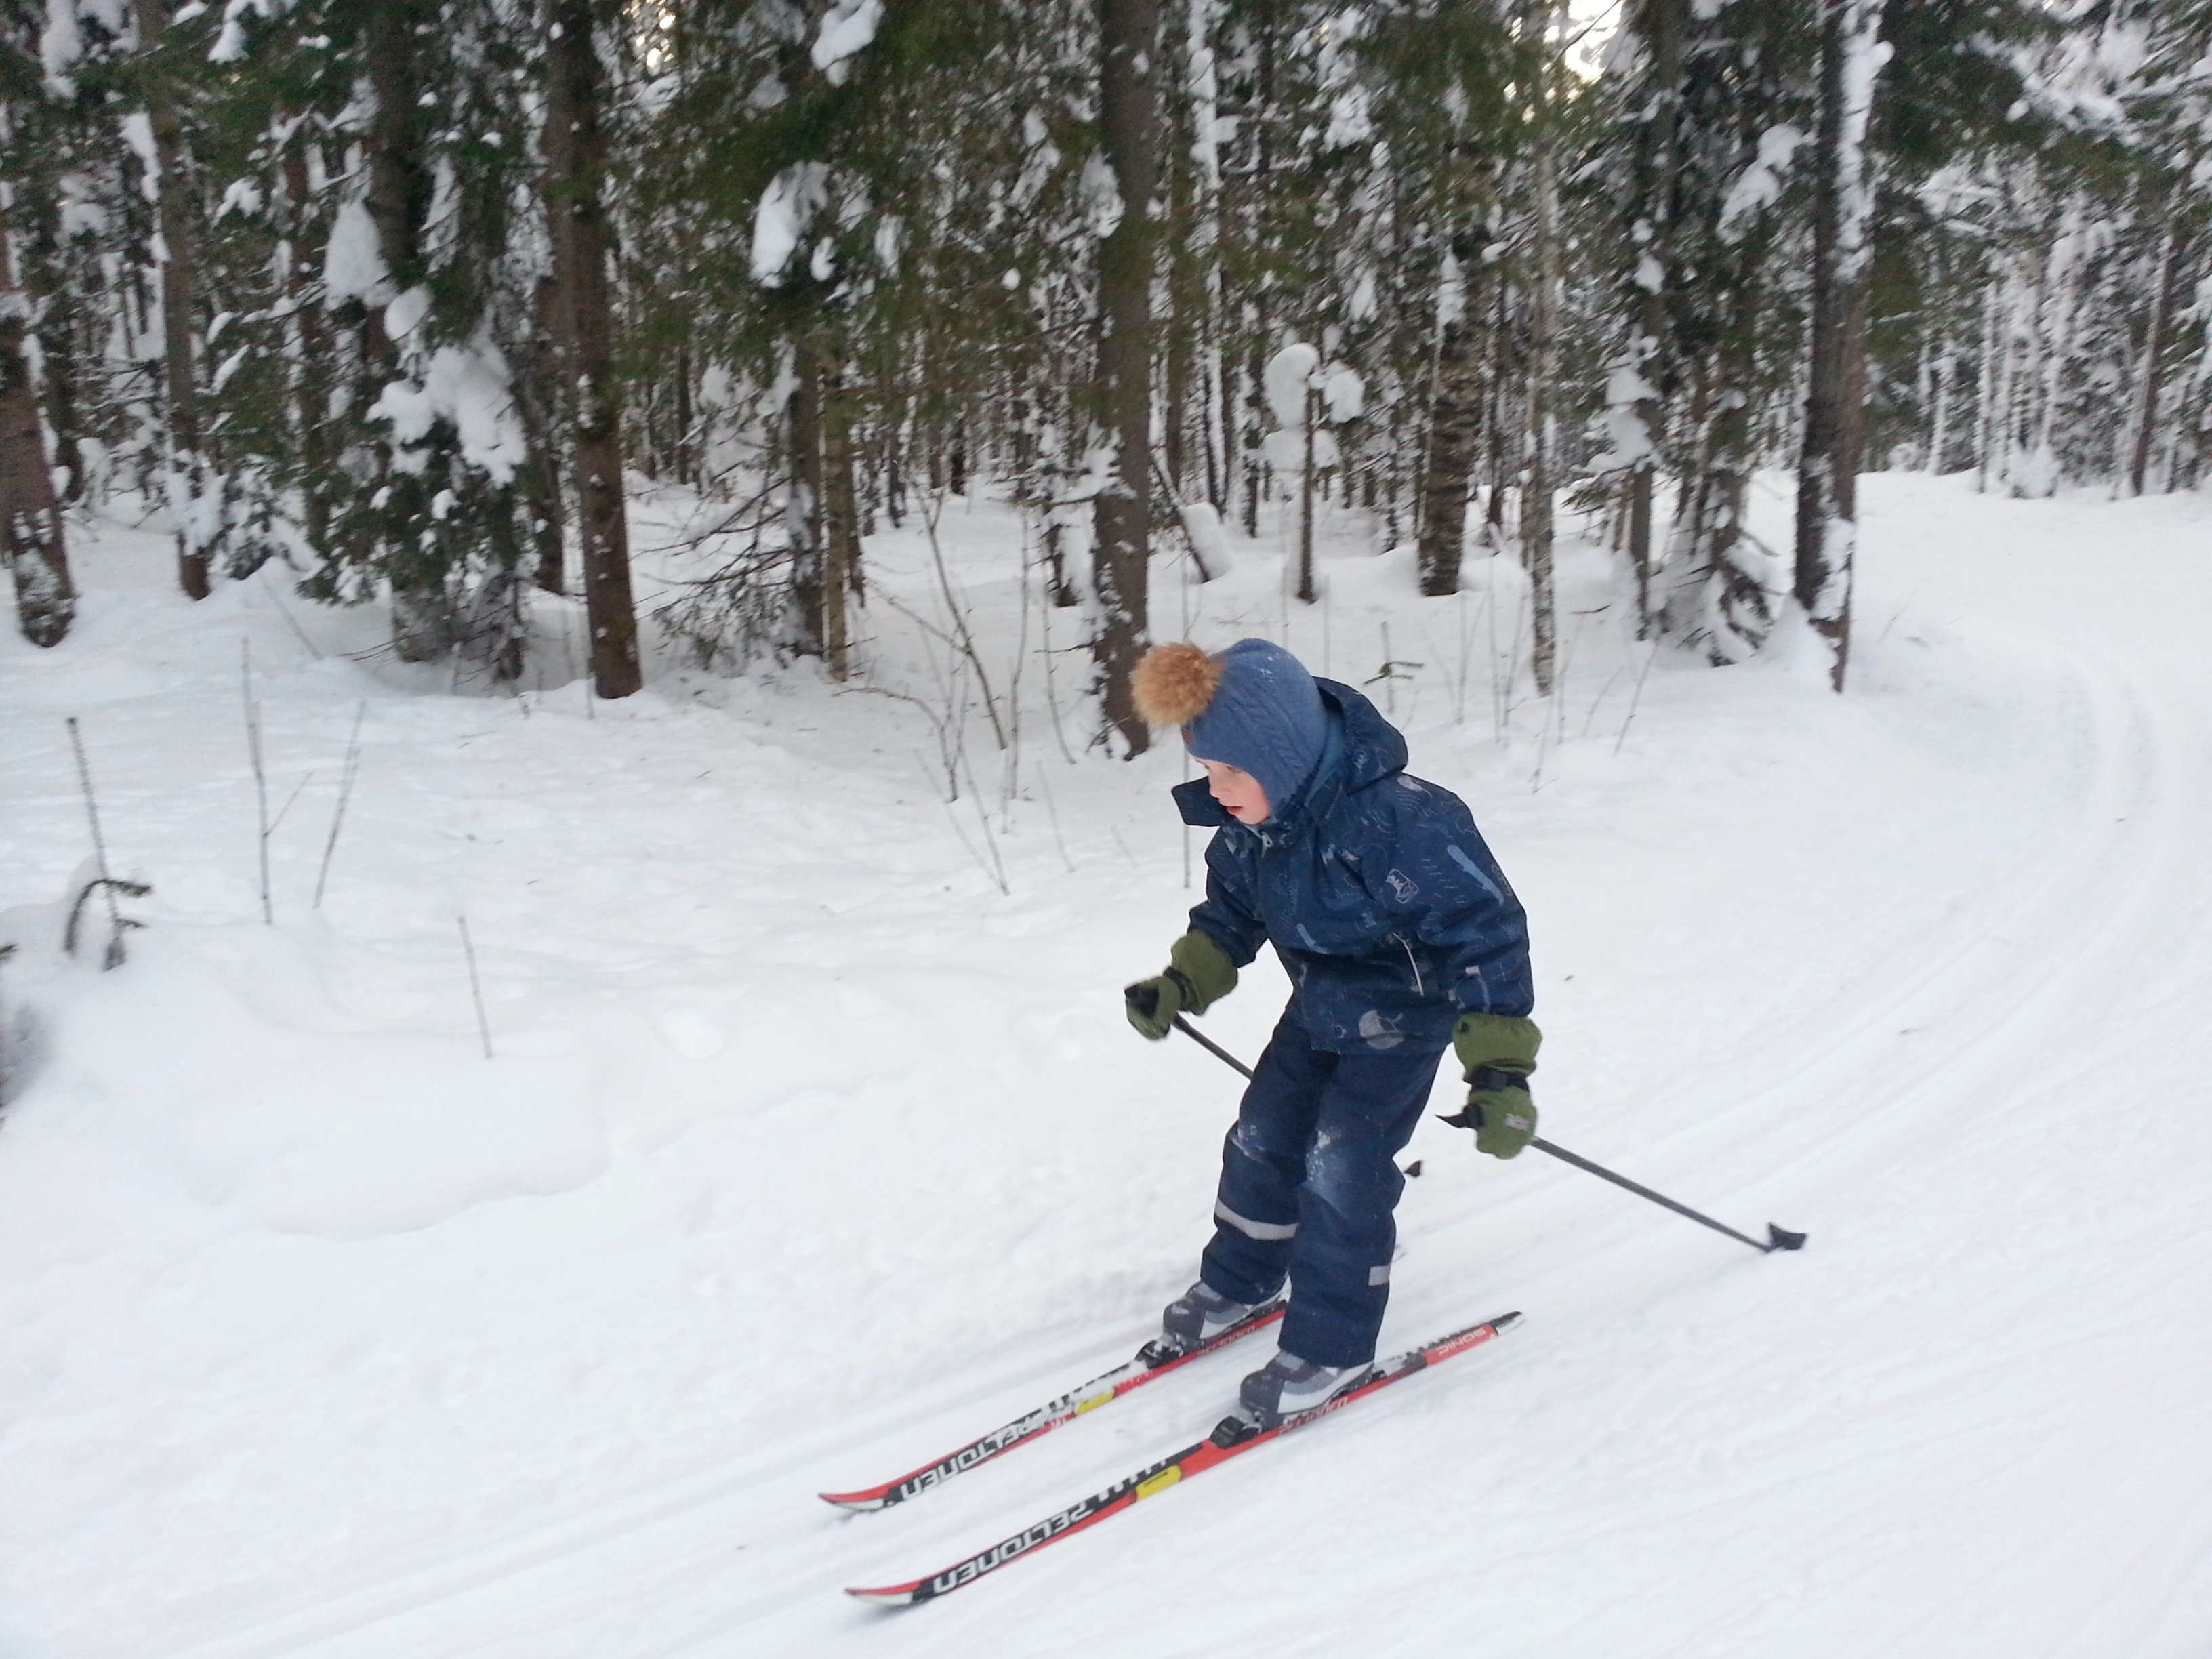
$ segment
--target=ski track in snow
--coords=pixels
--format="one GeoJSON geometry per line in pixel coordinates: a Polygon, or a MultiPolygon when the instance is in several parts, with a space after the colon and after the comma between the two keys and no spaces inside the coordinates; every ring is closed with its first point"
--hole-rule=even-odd
{"type": "MultiPolygon", "coordinates": [[[[2202,503],[1987,502],[1944,482],[1871,478],[1856,701],[1813,713],[1786,671],[1661,673],[1618,762],[1608,738],[1559,746],[1544,792],[1489,805],[1534,745],[1498,763],[1414,720],[1414,769],[1468,792],[1532,907],[1550,1047],[1539,1093],[1551,1138],[1751,1231],[1766,1216],[1813,1235],[1805,1255],[1767,1261],[1532,1154],[1505,1172],[1425,1128],[1387,1346],[1519,1307],[1529,1320],[1509,1337],[927,1610],[893,1616],[848,1605],[837,1589],[933,1571],[1203,1432],[1263,1338],[882,1516],[835,1514],[812,1494],[903,1469],[1124,1357],[1204,1230],[1188,1208],[1234,1088],[1189,1044],[1113,1048],[1108,1006],[1095,1053],[1131,1082],[1073,1084],[1091,1027],[991,1066],[978,1087],[1072,1087],[1070,1142],[969,1139],[918,1182],[990,1158],[1039,1161],[1038,1186],[1074,1202],[1087,1151],[1108,1182],[1151,1169],[1096,1137],[1159,1133],[1173,1115],[1118,1116],[1130,1087],[1203,1094],[1206,1127],[1179,1130],[1123,1230],[1182,1228],[1133,1264],[1060,1260],[1052,1249],[1101,1247],[1095,1216],[1046,1230],[1006,1198],[1005,1238],[1045,1241],[1012,1279],[956,1253],[945,1286],[914,1297],[953,1330],[848,1316],[837,1341],[801,1333],[793,1365],[848,1369],[811,1412],[786,1387],[742,1436],[761,1445],[611,1497],[541,1479],[542,1525],[470,1496],[473,1529],[404,1571],[329,1571],[305,1593],[245,1579],[222,1553],[138,1580],[137,1601],[71,1609],[97,1579],[97,1552],[48,1550],[0,1602],[0,1655],[78,1659],[781,1654],[1428,1651],[1442,1642],[1554,1659],[1730,1654],[2185,1659],[2212,1650],[2212,1499],[2203,1489],[2212,1337],[2198,1303],[2212,1248],[2201,1206],[2207,1000],[2208,684],[2194,624],[2211,610],[2202,503]],[[1795,738],[1826,738],[1849,787],[1826,841],[1684,843],[1677,791],[1800,834],[1817,815],[1759,810],[1819,775],[1757,723],[1761,696],[1795,738]],[[1014,1287],[1013,1332],[947,1298],[1014,1287]],[[1871,623],[1894,608],[1931,641],[1885,646],[1871,623]],[[2124,579],[2084,569],[2082,542],[2127,550],[2124,579]],[[1894,908],[1865,878],[1869,863],[1896,872],[1894,908]]],[[[1100,845],[1172,776],[1061,772],[1061,804],[1097,898],[1038,880],[1057,861],[1032,843],[1012,902],[996,904],[947,832],[891,848],[868,825],[897,811],[896,765],[810,781],[864,728],[830,721],[806,754],[783,750],[804,685],[745,731],[767,813],[817,811],[822,876],[899,965],[840,990],[848,1018],[942,951],[980,1000],[1012,990],[956,920],[969,908],[1073,990],[1143,971],[1178,927],[1182,895],[1100,845]]],[[[362,1027],[422,1020],[456,1035],[441,902],[495,915],[460,865],[423,898],[377,886],[335,936],[261,965],[336,975],[362,1027]],[[363,930],[419,972],[411,990],[343,957],[363,930]]],[[[771,867],[741,902],[658,912],[663,951],[605,940],[635,986],[661,988],[659,1041],[709,1064],[730,1029],[684,988],[688,951],[775,948],[793,879],[771,867]]],[[[733,1143],[681,1116],[592,1133],[519,1188],[549,1204],[664,1147],[770,1146],[775,1114],[854,1088],[914,1085],[862,1056],[817,1085],[770,1043],[767,1110],[733,1143]]],[[[43,711],[125,701],[185,733],[220,702],[148,708],[215,671],[34,657],[0,659],[43,711]]],[[[88,1539],[114,1511],[9,1473],[70,1420],[49,1375],[9,1384],[0,1511],[59,1506],[88,1539]]],[[[0,1133],[0,1167],[26,1143],[54,1181],[88,1181],[98,1131],[30,1096],[0,1133]]],[[[853,1192],[902,1204],[875,1224],[944,1226],[933,1205],[970,1203],[988,1256],[990,1188],[913,1198],[866,1173],[853,1192]]],[[[1273,982],[1261,971],[1210,1025],[1249,1060],[1271,1023],[1273,982]]],[[[490,1225],[480,1174],[430,1201],[420,1239],[490,1225]]],[[[205,934],[243,908],[229,855],[180,896],[205,934]]],[[[40,788],[8,815],[50,832],[76,805],[42,733],[40,788]]],[[[429,753],[469,726],[383,692],[371,722],[416,729],[429,753]]],[[[471,834],[527,831],[546,805],[477,794],[471,834]]],[[[51,1342],[54,1300],[103,1250],[75,1244],[27,1327],[51,1342]]],[[[494,1000],[511,1063],[567,1054],[494,1000]]],[[[566,746],[648,728],[549,726],[538,777],[566,746]]],[[[806,1293],[748,1284],[776,1318],[807,1317],[806,1293]]],[[[1264,587],[1213,599],[1265,623],[1264,587]]],[[[769,1021],[805,1022],[803,995],[785,992],[769,1021]]],[[[664,793],[674,772],[651,757],[629,771],[664,793]]],[[[815,1294],[832,1307],[856,1280],[840,1267],[815,1294]]],[[[946,1261],[934,1231],[915,1231],[913,1261],[946,1261]]],[[[76,1406],[143,1432],[112,1399],[76,1406]]],[[[672,814],[664,857],[694,847],[672,814]]],[[[939,1042],[988,1041],[985,1016],[939,1042]]]]}

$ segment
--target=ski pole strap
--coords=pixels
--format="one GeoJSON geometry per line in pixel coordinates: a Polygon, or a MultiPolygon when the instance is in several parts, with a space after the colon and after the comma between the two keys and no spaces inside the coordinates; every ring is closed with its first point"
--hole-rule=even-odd
{"type": "Polygon", "coordinates": [[[1494,1066],[1486,1066],[1470,1070],[1466,1073],[1465,1080],[1474,1092],[1494,1092],[1514,1090],[1529,1090],[1529,1082],[1527,1074],[1511,1072],[1494,1066]]]}

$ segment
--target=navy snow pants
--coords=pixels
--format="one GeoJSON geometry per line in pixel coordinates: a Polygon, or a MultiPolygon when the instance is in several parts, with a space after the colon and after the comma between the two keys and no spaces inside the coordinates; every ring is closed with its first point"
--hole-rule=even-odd
{"type": "Polygon", "coordinates": [[[1282,1348],[1309,1363],[1334,1367],[1366,1364],[1373,1358],[1387,1301],[1395,1233],[1393,1211],[1405,1184],[1395,1156],[1409,1140],[1428,1100],[1441,1054],[1338,1054],[1315,1049],[1308,1034],[1286,1012],[1261,1056],[1224,1146],[1213,1237],[1202,1255],[1200,1277],[1217,1292],[1244,1303],[1264,1302],[1290,1280],[1292,1297],[1279,1337],[1282,1348]]]}

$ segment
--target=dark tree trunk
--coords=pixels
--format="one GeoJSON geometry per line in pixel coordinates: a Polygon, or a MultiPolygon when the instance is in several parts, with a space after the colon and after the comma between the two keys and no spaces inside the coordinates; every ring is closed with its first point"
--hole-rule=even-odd
{"type": "Polygon", "coordinates": [[[1098,248],[1098,333],[1095,389],[1099,420],[1115,449],[1115,476],[1096,499],[1093,578],[1100,618],[1093,651],[1105,722],[1133,757],[1149,746],[1150,731],[1134,708],[1129,678],[1147,642],[1152,338],[1151,295],[1155,234],[1152,219],[1157,115],[1152,69],[1158,55],[1158,0],[1097,0],[1100,32],[1099,127],[1106,158],[1114,173],[1123,208],[1118,223],[1098,248]]]}
{"type": "Polygon", "coordinates": [[[55,497],[41,428],[38,401],[24,348],[28,307],[15,284],[8,251],[4,216],[0,216],[0,554],[4,554],[14,581],[19,623],[25,638],[40,647],[52,647],[65,637],[73,619],[75,595],[69,571],[59,506],[55,497]]]}
{"type": "Polygon", "coordinates": [[[817,376],[820,387],[822,572],[820,583],[823,655],[832,679],[842,683],[849,676],[849,598],[859,584],[859,527],[850,427],[850,399],[844,387],[844,367],[834,352],[821,357],[817,376]]]}
{"type": "Polygon", "coordinates": [[[1459,314],[1446,320],[1441,331],[1430,404],[1428,440],[1423,450],[1419,491],[1418,568],[1421,593],[1434,598],[1458,592],[1467,514],[1481,422],[1483,386],[1469,310],[1479,303],[1474,240],[1468,237],[1455,246],[1464,290],[1459,314]]]}
{"type": "Polygon", "coordinates": [[[692,397],[692,366],[689,350],[681,346],[677,349],[672,388],[673,418],[676,428],[673,447],[673,464],[678,483],[696,488],[700,479],[693,429],[696,418],[692,397]]]}
{"type": "MultiPolygon", "coordinates": [[[[164,349],[164,411],[169,446],[168,505],[175,523],[179,585],[186,595],[198,600],[210,593],[213,556],[220,542],[219,522],[210,526],[204,498],[210,486],[199,420],[194,340],[198,327],[194,235],[181,121],[163,64],[149,61],[144,81],[146,106],[158,178],[155,201],[164,349]]],[[[142,46],[149,59],[159,57],[168,20],[168,0],[137,0],[136,13],[142,46]]]]}
{"type": "MultiPolygon", "coordinates": [[[[367,9],[363,53],[375,105],[369,128],[366,201],[391,292],[368,297],[362,339],[369,383],[391,383],[404,377],[401,344],[386,332],[382,301],[419,285],[427,276],[421,242],[435,190],[434,177],[425,162],[428,134],[423,104],[423,54],[434,49],[433,0],[386,0],[367,9]]],[[[436,477],[446,470],[428,456],[401,468],[392,465],[392,446],[377,445],[380,475],[368,532],[376,559],[391,586],[394,650],[403,661],[437,660],[453,649],[464,629],[447,582],[444,553],[429,532],[436,477]]]]}
{"type": "Polygon", "coordinates": [[[1765,640],[1773,621],[1770,595],[1737,556],[1756,454],[1752,415],[1758,369],[1756,322],[1765,290],[1760,283],[1747,275],[1739,286],[1727,338],[1715,364],[1722,389],[1720,396],[1699,400],[1711,422],[1701,474],[1693,533],[1698,568],[1714,599],[1710,609],[1732,639],[1714,638],[1707,656],[1715,665],[1737,660],[1765,640]]]}
{"type": "Polygon", "coordinates": [[[563,257],[561,279],[574,337],[574,417],[573,459],[580,534],[580,561],[596,691],[604,698],[626,697],[641,689],[641,675],[628,549],[621,433],[622,396],[613,362],[614,312],[609,277],[609,235],[600,193],[607,155],[602,112],[605,79],[594,43],[595,25],[604,9],[611,26],[621,27],[627,14],[605,0],[555,0],[550,9],[546,134],[553,197],[565,230],[555,241],[563,257]]]}
{"type": "Polygon", "coordinates": [[[821,411],[821,392],[818,359],[802,345],[795,349],[797,380],[787,409],[790,493],[787,507],[786,532],[792,564],[792,583],[801,633],[796,646],[803,654],[822,654],[825,641],[821,411]]]}
{"type": "Polygon", "coordinates": [[[1867,136],[1873,70],[1858,77],[1848,70],[1870,50],[1881,20],[1881,0],[1823,0],[1820,117],[1816,142],[1813,293],[1805,428],[1798,484],[1794,586],[1796,599],[1832,654],[1832,682],[1841,691],[1847,667],[1856,524],[1856,484],[1863,433],[1864,363],[1872,183],[1867,136]]]}
{"type": "MultiPolygon", "coordinates": [[[[1682,49],[1688,9],[1685,0],[1642,0],[1637,23],[1647,55],[1645,118],[1639,125],[1635,155],[1637,200],[1629,229],[1632,249],[1638,258],[1632,307],[1636,327],[1630,343],[1630,367],[1657,393],[1671,326],[1666,290],[1673,266],[1672,231],[1676,143],[1681,104],[1682,49]]],[[[1627,479],[1627,550],[1637,592],[1638,637],[1649,637],[1651,621],[1651,535],[1654,485],[1665,409],[1660,396],[1638,398],[1633,410],[1655,451],[1637,459],[1627,479]]]]}
{"type": "Polygon", "coordinates": [[[518,416],[524,431],[526,456],[517,481],[526,511],[529,515],[534,568],[532,579],[542,591],[559,594],[566,592],[565,548],[566,508],[560,461],[568,422],[564,390],[568,355],[565,346],[559,282],[549,276],[538,283],[534,337],[516,366],[514,392],[518,416]]]}
{"type": "Polygon", "coordinates": [[[1298,580],[1296,597],[1304,604],[1316,602],[1313,531],[1316,478],[1316,453],[1319,407],[1318,393],[1310,386],[1306,390],[1299,500],[1300,511],[1297,558],[1298,580]]]}

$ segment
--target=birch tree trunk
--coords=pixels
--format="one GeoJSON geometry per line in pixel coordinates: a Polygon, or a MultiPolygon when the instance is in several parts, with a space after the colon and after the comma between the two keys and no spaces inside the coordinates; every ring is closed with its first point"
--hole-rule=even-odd
{"type": "Polygon", "coordinates": [[[1534,136],[1530,185],[1533,198],[1532,281],[1529,300],[1529,361],[1525,388],[1527,478],[1523,492],[1521,532],[1522,559],[1531,583],[1532,667],[1537,694],[1548,696],[1554,689],[1557,627],[1553,577],[1554,416],[1552,394],[1559,377],[1559,321],[1563,280],[1557,137],[1552,126],[1553,99],[1549,80],[1555,70],[1555,47],[1559,15],[1550,0],[1543,0],[1534,15],[1540,64],[1533,100],[1534,136]]]}
{"type": "Polygon", "coordinates": [[[1225,314],[1220,254],[1221,167],[1218,128],[1218,83],[1211,40],[1213,17],[1220,0],[1186,0],[1188,84],[1193,136],[1192,157],[1195,171],[1191,236],[1200,280],[1197,299],[1204,325],[1200,336],[1199,423],[1206,476],[1206,496],[1218,514],[1225,512],[1227,465],[1234,428],[1222,424],[1224,362],[1222,343],[1225,314]]]}
{"type": "Polygon", "coordinates": [[[163,403],[168,454],[167,495],[175,529],[179,586],[189,597],[204,599],[210,593],[212,557],[220,540],[222,501],[210,499],[209,469],[202,448],[195,349],[197,309],[194,229],[187,192],[181,119],[159,54],[169,21],[167,0],[136,0],[135,15],[145,64],[144,99],[155,154],[157,231],[154,260],[159,270],[164,349],[163,403]]]}
{"type": "Polygon", "coordinates": [[[2037,410],[2026,493],[2045,497],[2056,493],[2060,481],[2056,436],[2074,343],[2085,263],[2083,243],[2087,208],[2081,191],[2069,191],[2059,234],[2052,246],[2045,292],[2045,314],[2040,336],[2043,355],[2040,372],[2033,389],[2037,410]]]}
{"type": "Polygon", "coordinates": [[[1978,470],[1972,486],[1985,495],[1997,478],[1997,392],[2002,380],[2002,360],[2004,356],[2004,318],[1999,285],[1990,280],[1989,293],[1982,302],[1982,360],[1973,380],[1973,464],[1978,470]]]}
{"type": "Polygon", "coordinates": [[[1863,433],[1863,369],[1875,177],[1867,138],[1877,77],[1887,50],[1878,40],[1883,0],[1823,0],[1820,109],[1816,161],[1812,320],[1805,428],[1798,483],[1794,586],[1796,598],[1830,653],[1832,684],[1840,692],[1847,669],[1856,526],[1856,484],[1863,433]]]}
{"type": "Polygon", "coordinates": [[[1158,32],[1158,0],[1099,0],[1099,131],[1105,157],[1114,174],[1121,209],[1117,223],[1100,244],[1097,258],[1098,330],[1095,392],[1100,424],[1114,450],[1115,472],[1094,501],[1094,596],[1098,608],[1093,651],[1104,721],[1132,757],[1149,746],[1150,731],[1134,708],[1129,678],[1147,642],[1152,279],[1157,115],[1153,76],[1158,32]]]}
{"type": "Polygon", "coordinates": [[[627,540],[621,429],[622,397],[613,363],[614,313],[609,280],[609,238],[600,190],[607,158],[601,111],[606,82],[593,40],[601,10],[611,27],[623,27],[627,13],[607,0],[555,0],[549,11],[547,134],[548,158],[565,233],[554,240],[562,259],[562,282],[573,334],[575,400],[573,461],[580,533],[580,564],[597,695],[610,699],[633,695],[642,685],[627,540]]]}
{"type": "Polygon", "coordinates": [[[2153,306],[2130,409],[2125,475],[2127,494],[2139,496],[2143,491],[2151,453],[2166,337],[2171,325],[2177,295],[2183,224],[2178,205],[2169,208],[2167,228],[2162,241],[2153,306]]]}
{"type": "Polygon", "coordinates": [[[1941,476],[1948,446],[1954,357],[1948,333],[1934,349],[1931,369],[1934,403],[1929,443],[1923,469],[1931,476],[1941,476]]]}
{"type": "Polygon", "coordinates": [[[336,459],[329,435],[330,357],[324,307],[307,299],[311,277],[306,268],[312,183],[302,141],[296,137],[285,151],[283,165],[288,238],[285,246],[285,295],[290,311],[288,333],[292,409],[302,464],[301,496],[302,522],[309,544],[319,554],[327,553],[330,533],[329,499],[324,481],[336,459]]]}
{"type": "Polygon", "coordinates": [[[73,620],[75,596],[68,566],[60,509],[54,495],[39,412],[38,400],[24,347],[31,308],[16,283],[8,247],[4,207],[0,207],[0,554],[4,554],[15,586],[19,626],[26,640],[42,647],[56,645],[65,636],[73,620]]]}

